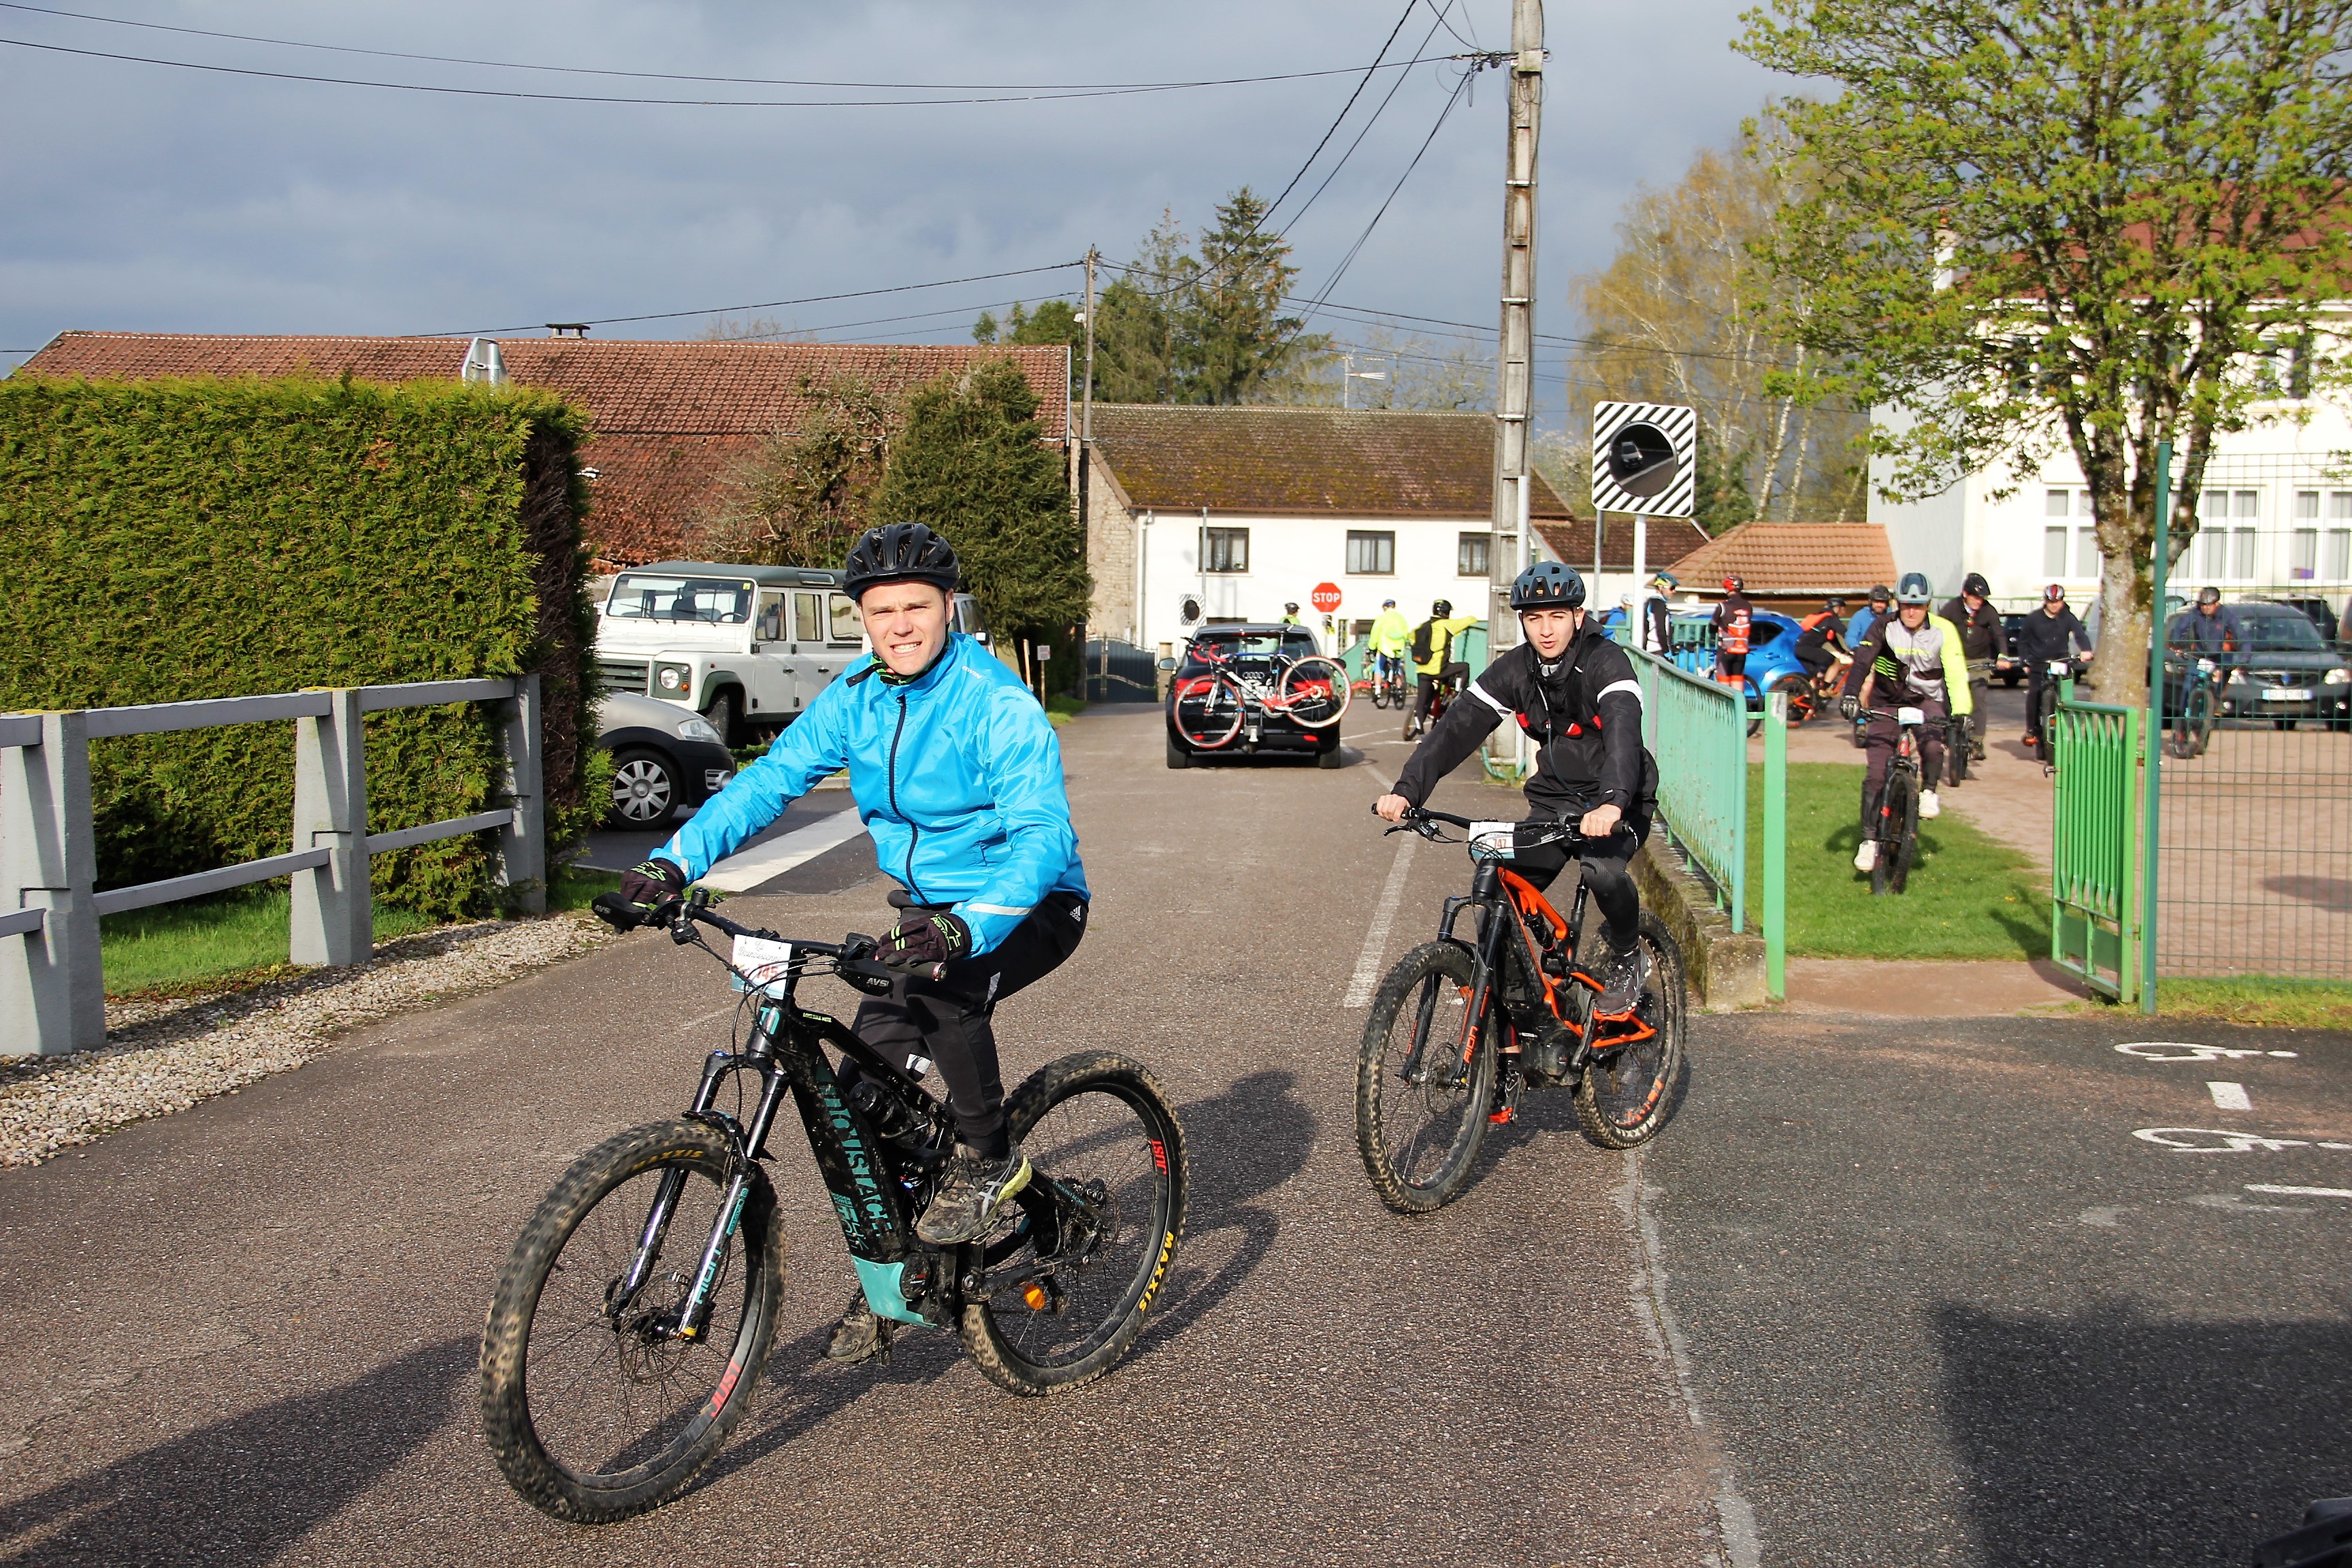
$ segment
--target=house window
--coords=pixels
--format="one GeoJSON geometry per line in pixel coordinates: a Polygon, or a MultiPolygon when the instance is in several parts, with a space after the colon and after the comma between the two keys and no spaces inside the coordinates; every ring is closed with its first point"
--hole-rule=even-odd
{"type": "Polygon", "coordinates": [[[2317,574],[2319,549],[2319,531],[2315,528],[2294,530],[2290,539],[2289,577],[2294,581],[2305,582],[2315,580],[2317,574]]]}
{"type": "Polygon", "coordinates": [[[1458,535],[1457,554],[1457,575],[1466,577],[1483,577],[1488,575],[1490,570],[1492,534],[1487,532],[1466,532],[1458,535]]]}
{"type": "Polygon", "coordinates": [[[2232,575],[2241,582],[2251,582],[2256,574],[2256,552],[2257,532],[2252,529],[2236,529],[2232,535],[2232,575]]]}
{"type": "Polygon", "coordinates": [[[2299,521],[2316,520],[2319,516],[2320,494],[2316,491],[2298,491],[2295,496],[2294,515],[2299,521]]]}
{"type": "Polygon", "coordinates": [[[1249,571],[1249,531],[1245,528],[1225,528],[1209,527],[1202,530],[1202,569],[1204,573],[1244,574],[1249,571]]]}
{"type": "Polygon", "coordinates": [[[1347,534],[1346,555],[1346,572],[1350,574],[1393,575],[1395,571],[1395,534],[1389,531],[1350,531],[1347,534]]]}
{"type": "Polygon", "coordinates": [[[2071,492],[2065,489],[2053,489],[2045,491],[2045,515],[2053,518],[2062,518],[2069,515],[2071,492]]]}
{"type": "Polygon", "coordinates": [[[2053,580],[2065,576],[2068,530],[2063,526],[2045,528],[2044,537],[2043,576],[2053,580]]]}
{"type": "Polygon", "coordinates": [[[2083,579],[2095,579],[2100,575],[2102,556],[2098,547],[2095,528],[2083,528],[2075,531],[2074,578],[2083,579]]]}

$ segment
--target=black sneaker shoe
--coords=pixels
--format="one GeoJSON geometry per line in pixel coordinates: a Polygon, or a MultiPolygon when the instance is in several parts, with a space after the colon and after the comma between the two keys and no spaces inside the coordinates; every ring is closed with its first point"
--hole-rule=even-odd
{"type": "Polygon", "coordinates": [[[845,1365],[860,1363],[877,1357],[887,1363],[893,1324],[874,1313],[861,1288],[834,1331],[824,1352],[826,1359],[845,1365]]]}
{"type": "Polygon", "coordinates": [[[998,1160],[983,1156],[970,1146],[960,1143],[928,1206],[915,1226],[919,1239],[935,1246],[957,1245],[975,1239],[987,1230],[1000,1207],[1024,1188],[1032,1177],[1032,1168],[1017,1146],[998,1160]]]}
{"type": "Polygon", "coordinates": [[[1645,951],[1638,945],[1630,952],[1621,955],[1612,954],[1610,976],[1593,1005],[1593,1017],[1598,1018],[1620,1018],[1632,1016],[1648,975],[1648,962],[1645,951]]]}

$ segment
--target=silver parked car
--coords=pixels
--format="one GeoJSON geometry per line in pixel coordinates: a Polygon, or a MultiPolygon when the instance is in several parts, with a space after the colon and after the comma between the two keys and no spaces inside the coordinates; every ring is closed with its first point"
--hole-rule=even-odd
{"type": "Polygon", "coordinates": [[[626,693],[609,693],[597,700],[598,747],[612,753],[615,765],[606,822],[614,828],[653,828],[667,825],[677,806],[697,807],[726,784],[735,772],[734,757],[709,720],[670,702],[626,693]]]}

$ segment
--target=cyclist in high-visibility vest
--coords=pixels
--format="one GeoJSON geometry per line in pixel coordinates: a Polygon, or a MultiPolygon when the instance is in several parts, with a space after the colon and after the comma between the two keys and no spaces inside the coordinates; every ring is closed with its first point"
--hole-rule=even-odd
{"type": "Polygon", "coordinates": [[[1737,688],[1745,687],[1744,665],[1750,644],[1754,608],[1744,594],[1744,577],[1733,573],[1723,579],[1726,596],[1714,614],[1713,623],[1717,631],[1717,678],[1721,683],[1737,688]]]}
{"type": "Polygon", "coordinates": [[[1376,679],[1384,680],[1404,656],[1410,644],[1412,634],[1411,625],[1396,607],[1396,601],[1391,598],[1383,601],[1381,616],[1375,620],[1368,635],[1370,650],[1376,662],[1374,673],[1376,679]]]}

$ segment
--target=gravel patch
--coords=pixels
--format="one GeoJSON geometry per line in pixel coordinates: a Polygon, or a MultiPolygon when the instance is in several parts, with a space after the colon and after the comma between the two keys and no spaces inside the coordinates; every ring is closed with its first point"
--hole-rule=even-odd
{"type": "Polygon", "coordinates": [[[89,1051],[50,1057],[0,1058],[0,1167],[32,1165],[132,1121],[175,1112],[301,1064],[332,1048],[340,1034],[355,1026],[497,985],[603,944],[614,935],[583,910],[541,920],[483,922],[444,928],[384,943],[364,966],[316,970],[226,996],[109,1004],[107,1045],[89,1051]]]}

